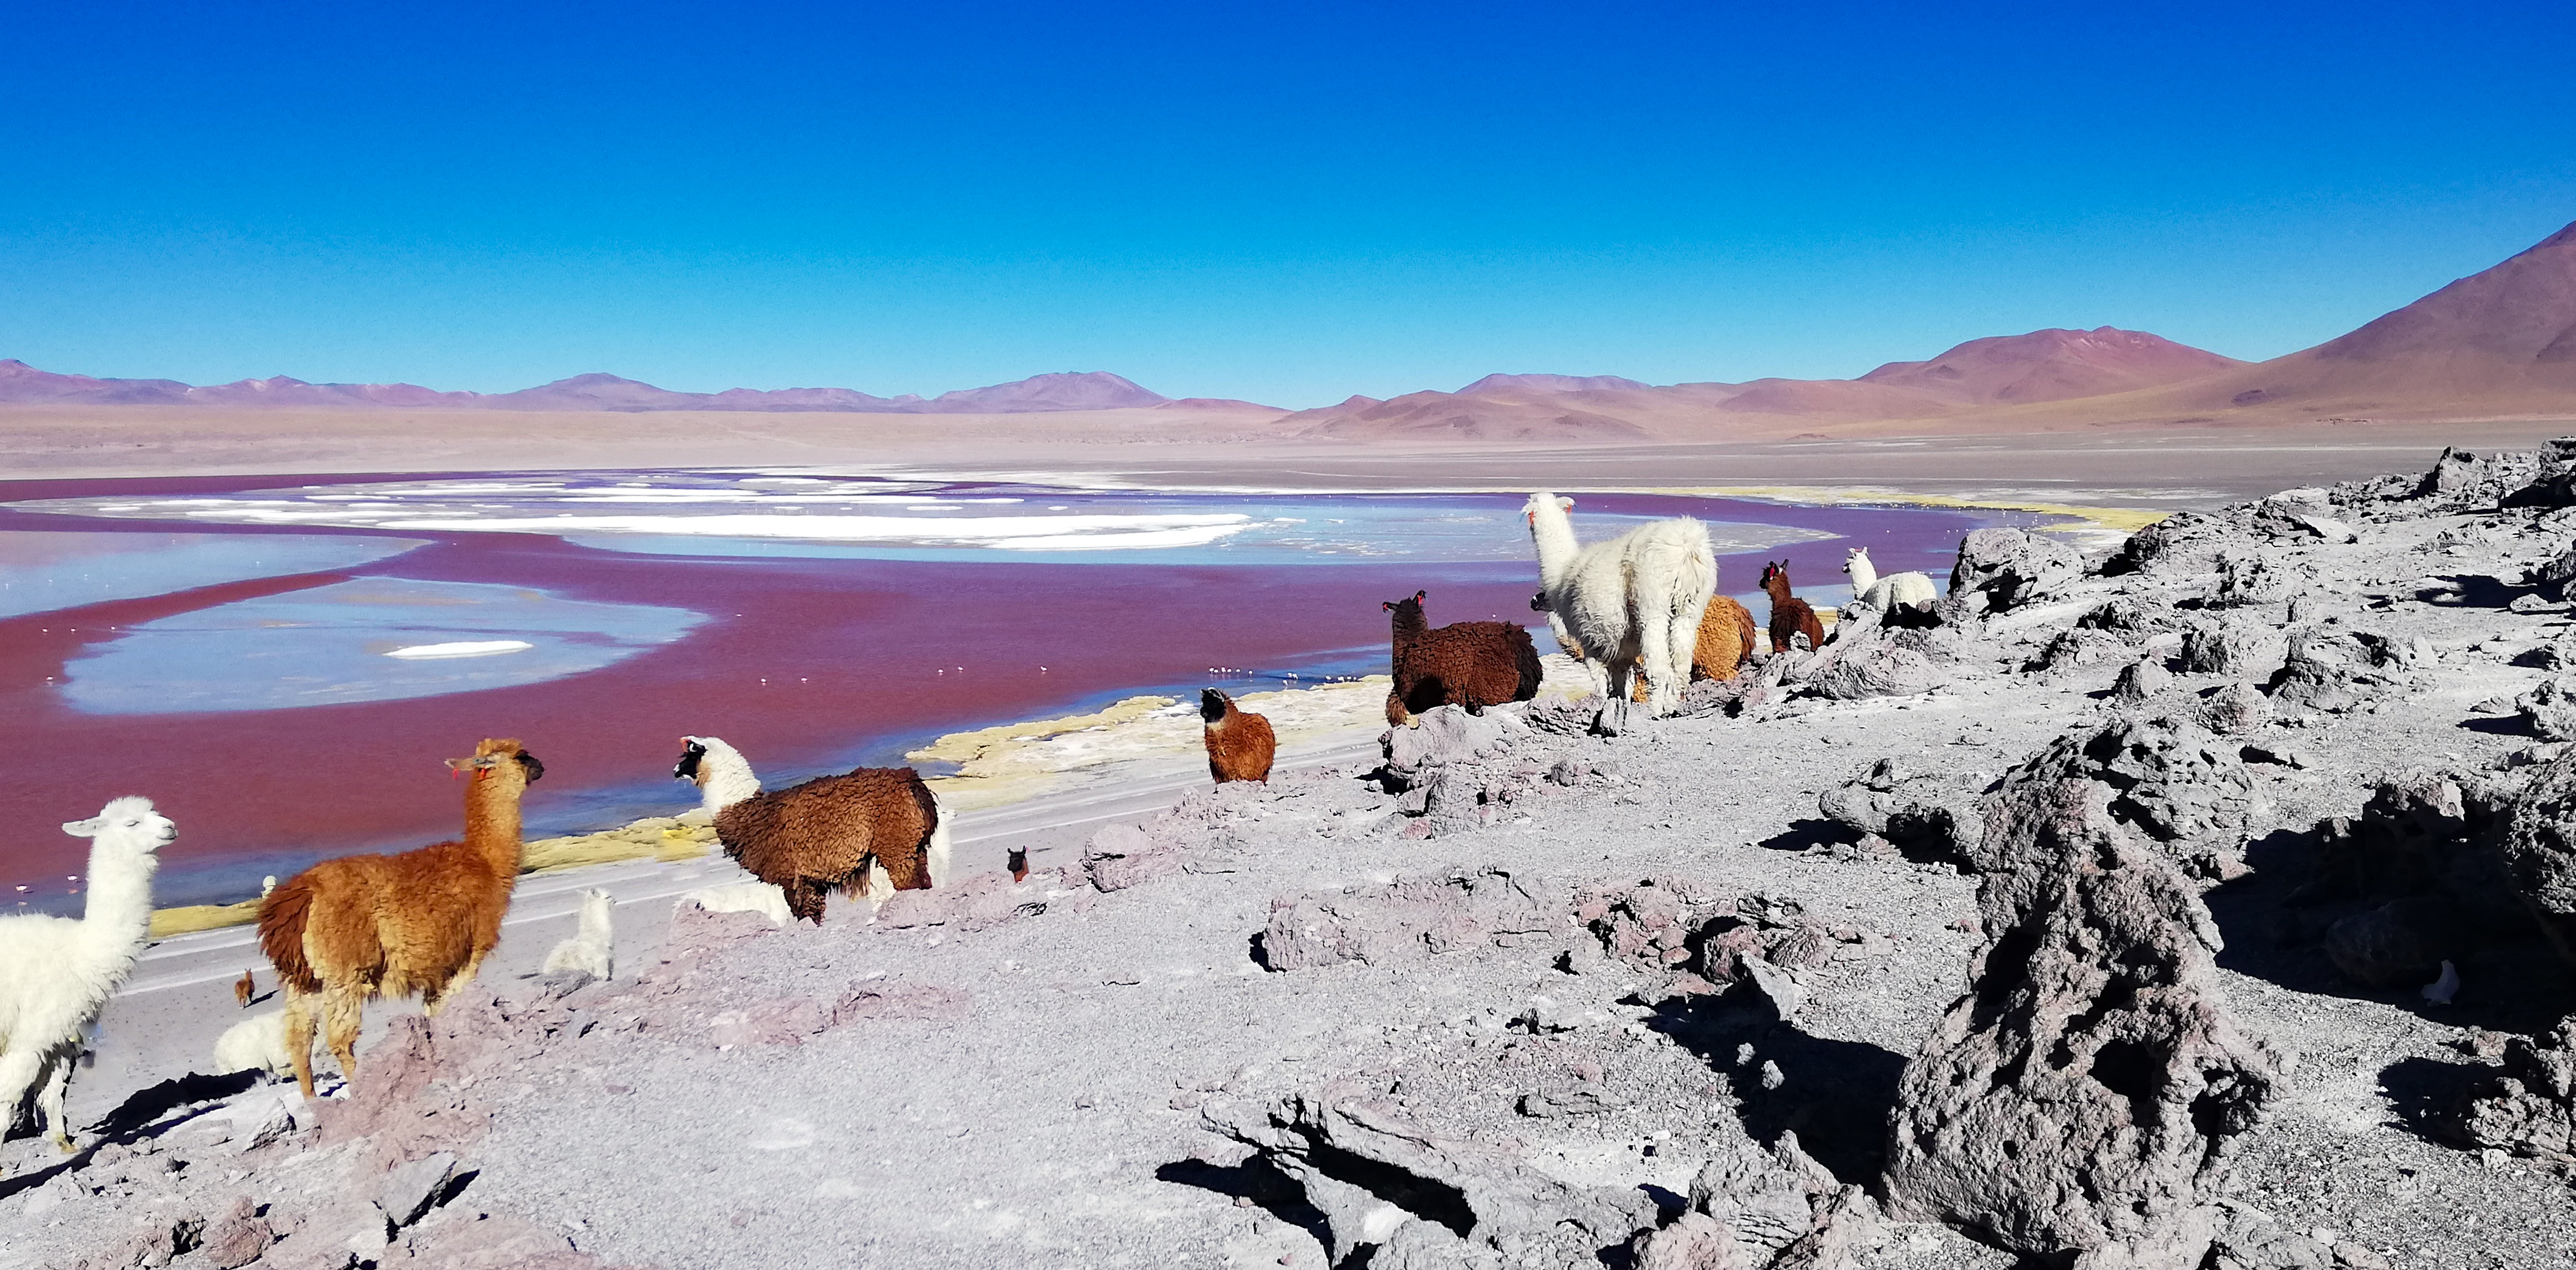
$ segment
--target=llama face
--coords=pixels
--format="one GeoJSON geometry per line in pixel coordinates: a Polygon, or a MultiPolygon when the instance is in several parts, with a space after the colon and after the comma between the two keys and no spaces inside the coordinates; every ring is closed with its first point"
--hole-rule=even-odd
{"type": "Polygon", "coordinates": [[[1847,574],[1853,573],[1854,564],[1867,562],[1868,554],[1865,548],[1847,548],[1846,562],[1842,570],[1847,574]]]}
{"type": "Polygon", "coordinates": [[[684,751],[671,773],[675,779],[686,779],[703,784],[701,763],[707,752],[705,746],[696,738],[684,737],[684,751]]]}
{"type": "Polygon", "coordinates": [[[1543,612],[1549,610],[1545,591],[1540,591],[1534,593],[1529,605],[1530,609],[1535,612],[1543,612]]]}
{"type": "Polygon", "coordinates": [[[519,748],[516,742],[494,742],[486,741],[474,758],[446,760],[448,765],[457,774],[469,774],[476,780],[490,779],[506,771],[515,770],[520,774],[522,787],[541,778],[545,770],[544,765],[536,756],[519,748]]]}
{"type": "Polygon", "coordinates": [[[1229,697],[1220,690],[1211,688],[1202,690],[1201,716],[1206,723],[1220,722],[1224,718],[1231,703],[1229,697]]]}
{"type": "Polygon", "coordinates": [[[174,824],[156,811],[148,799],[130,796],[111,801],[98,815],[82,820],[63,823],[62,828],[66,834],[78,837],[95,837],[104,833],[117,832],[154,852],[176,840],[174,824]]]}
{"type": "Polygon", "coordinates": [[[1382,602],[1382,610],[1391,613],[1403,611],[1410,604],[1414,615],[1419,615],[1423,602],[1427,597],[1427,591],[1418,591],[1415,595],[1406,599],[1382,602]]]}

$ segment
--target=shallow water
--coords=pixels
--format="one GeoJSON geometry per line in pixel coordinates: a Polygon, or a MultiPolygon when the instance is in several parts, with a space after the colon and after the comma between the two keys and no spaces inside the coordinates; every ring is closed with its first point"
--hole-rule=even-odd
{"type": "MultiPolygon", "coordinates": [[[[181,828],[159,886],[163,903],[236,897],[323,854],[418,845],[456,832],[460,797],[441,764],[485,736],[518,736],[548,763],[526,806],[532,836],[686,808],[690,790],[667,779],[682,734],[719,734],[742,748],[772,785],[899,755],[943,732],[1086,710],[1135,692],[1268,686],[1385,669],[1385,600],[1427,590],[1434,623],[1503,617],[1548,634],[1526,605],[1536,579],[1518,495],[1173,495],[972,482],[894,482],[773,472],[474,477],[258,488],[259,480],[81,483],[81,498],[56,498],[69,483],[1,490],[0,557],[23,536],[74,534],[163,544],[81,556],[90,574],[133,566],[93,603],[78,589],[46,592],[77,604],[0,619],[0,700],[19,739],[20,775],[0,792],[0,880],[34,908],[74,906],[84,844],[52,830],[124,792],[151,795],[181,828]],[[230,566],[229,578],[170,570],[174,520],[230,566]]],[[[1785,559],[1816,603],[1844,600],[1842,549],[1864,542],[1882,568],[1941,572],[1968,528],[2029,517],[1911,508],[1805,507],[1645,495],[1577,495],[1576,527],[1589,540],[1659,515],[1698,515],[1720,543],[1723,588],[1744,595],[1764,558],[1785,559]]]]}

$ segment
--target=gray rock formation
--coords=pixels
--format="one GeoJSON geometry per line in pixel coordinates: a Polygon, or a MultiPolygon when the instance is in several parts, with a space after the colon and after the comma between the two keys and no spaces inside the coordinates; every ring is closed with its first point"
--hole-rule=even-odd
{"type": "Polygon", "coordinates": [[[2576,1165],[2576,1016],[2569,1016],[2540,1037],[2513,1037],[2506,1042],[2501,1069],[2471,1089],[2440,1123],[2443,1130],[2463,1143],[2576,1165]]]}
{"type": "Polygon", "coordinates": [[[2219,622],[2197,626],[2187,631],[2179,658],[2181,669],[2188,673],[2249,676],[2284,655],[2285,641],[2275,624],[2245,615],[2232,615],[2219,622]]]}
{"type": "Polygon", "coordinates": [[[2059,1262],[2086,1256],[2094,1265],[2198,1266],[2218,1223],[2204,1186],[2274,1094],[2278,1062],[2262,1045],[2238,1033],[2225,1013],[2214,960],[2221,943],[2214,923],[2182,876],[2109,812],[2113,791],[2094,781],[2053,779],[2034,771],[2015,780],[1990,808],[1986,836],[1991,854],[2017,863],[1982,882],[1979,908],[1990,940],[1972,965],[1970,990],[1949,1011],[1902,1076],[1885,1183],[1891,1209],[1899,1217],[1946,1221],[2019,1255],[2059,1262]]]}
{"type": "Polygon", "coordinates": [[[1973,861],[1984,829],[1974,786],[1953,774],[1920,774],[1897,759],[1880,759],[1861,777],[1826,791],[1818,797],[1822,815],[1861,834],[1873,834],[1900,845],[1921,847],[1961,862],[1973,861]]]}
{"type": "Polygon", "coordinates": [[[2576,676],[2558,675],[2542,682],[2515,699],[2516,710],[2534,736],[2545,741],[2576,740],[2576,676]]]}
{"type": "Polygon", "coordinates": [[[2576,750],[2545,765],[2532,778],[2512,811],[2502,852],[2509,878],[2563,958],[2576,964],[2576,750]]]}
{"type": "Polygon", "coordinates": [[[2113,698],[2129,706],[2140,705],[2171,685],[2172,677],[2162,657],[2151,655],[2123,667],[2113,685],[2113,698]]]}
{"type": "Polygon", "coordinates": [[[1860,1255],[1884,1242],[1883,1224],[1875,1203],[1859,1188],[1842,1184],[1800,1149],[1795,1133],[1786,1133],[1768,1150],[1740,1143],[1711,1159],[1694,1178],[1688,1207],[1664,1228],[1642,1232],[1630,1247],[1636,1270],[1837,1270],[1862,1266],[1860,1255]]]}
{"type": "MultiPolygon", "coordinates": [[[[2007,778],[2008,786],[2070,779],[2097,781],[2111,788],[2110,813],[2165,849],[2194,876],[2229,877],[2241,867],[2243,839],[2249,821],[2267,807],[2237,751],[2197,723],[2181,719],[2120,716],[2094,730],[2069,732],[2017,767],[2007,778]]],[[[2020,867],[2010,854],[2020,844],[1997,841],[1991,831],[1993,811],[1988,809],[1988,828],[1971,859],[1981,873],[2020,867]]]]}
{"type": "Polygon", "coordinates": [[[2277,566],[2260,552],[2238,549],[2221,552],[2220,558],[2220,582],[2213,601],[2223,606],[2240,607],[2273,603],[2285,600],[2304,586],[2306,580],[2285,566],[2277,566]]]}
{"type": "Polygon", "coordinates": [[[1950,595],[1973,598],[1989,613],[2003,612],[2060,596],[2082,573],[2081,559],[2072,548],[2049,538],[2009,527],[1974,530],[1963,540],[1950,580],[1950,595]]]}
{"type": "Polygon", "coordinates": [[[1333,1084],[1266,1104],[1212,1101],[1201,1112],[1207,1128],[1248,1146],[1299,1187],[1326,1219],[1335,1266],[1373,1245],[1378,1251],[1367,1264],[1417,1267],[1594,1265],[1601,1250],[1623,1244],[1656,1215],[1652,1201],[1635,1189],[1573,1187],[1534,1170],[1507,1151],[1441,1138],[1412,1124],[1357,1085],[1333,1084]]]}
{"type": "Polygon", "coordinates": [[[2290,638],[2284,663],[2269,679],[2265,689],[2276,706],[2338,713],[2348,711],[2366,703],[2373,680],[2362,673],[2366,652],[2350,638],[2310,629],[2290,638]]]}
{"type": "Polygon", "coordinates": [[[1508,945],[1555,932],[1561,902],[1501,868],[1455,869],[1437,876],[1401,878],[1390,884],[1275,898],[1263,938],[1263,955],[1271,971],[1286,971],[1356,961],[1377,966],[1490,943],[1508,945]]]}
{"type": "Polygon", "coordinates": [[[2225,686],[2204,701],[2199,711],[2199,721],[2215,735],[2234,737],[2250,735],[2272,721],[2275,712],[2270,700],[2250,684],[2240,682],[2225,686]]]}
{"type": "Polygon", "coordinates": [[[1403,792],[1428,779],[1433,770],[1500,754],[1509,738],[1527,733],[1528,729],[1511,710],[1497,707],[1476,716],[1457,706],[1442,706],[1417,715],[1414,726],[1391,728],[1381,736],[1382,778],[1390,792],[1403,792]]]}

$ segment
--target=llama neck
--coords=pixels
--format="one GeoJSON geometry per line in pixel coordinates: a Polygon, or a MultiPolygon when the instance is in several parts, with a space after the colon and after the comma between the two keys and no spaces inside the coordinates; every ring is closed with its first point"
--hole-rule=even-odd
{"type": "Polygon", "coordinates": [[[734,804],[761,793],[761,783],[744,758],[731,748],[709,744],[700,760],[702,805],[711,816],[734,804]]]}
{"type": "Polygon", "coordinates": [[[1427,619],[1418,609],[1409,612],[1404,608],[1400,607],[1392,611],[1392,639],[1399,644],[1418,637],[1427,630],[1427,619]]]}
{"type": "Polygon", "coordinates": [[[1551,497],[1544,500],[1530,520],[1530,532],[1536,547],[1542,580],[1552,587],[1579,552],[1579,545],[1568,518],[1551,497]]]}
{"type": "Polygon", "coordinates": [[[102,836],[94,842],[90,856],[82,934],[124,950],[129,960],[149,926],[151,914],[151,880],[159,862],[155,853],[102,836]]]}
{"type": "Polygon", "coordinates": [[[1762,585],[1774,604],[1786,602],[1793,595],[1785,573],[1775,573],[1762,585]]]}
{"type": "Polygon", "coordinates": [[[502,876],[516,876],[521,864],[523,851],[521,805],[524,785],[479,773],[469,777],[466,797],[465,842],[478,853],[502,876]]]}
{"type": "Polygon", "coordinates": [[[610,932],[610,920],[609,905],[605,899],[586,897],[580,913],[579,934],[584,939],[606,939],[610,932]]]}
{"type": "Polygon", "coordinates": [[[1848,568],[1855,592],[1866,592],[1879,580],[1872,563],[1865,553],[1849,558],[1848,568]]]}

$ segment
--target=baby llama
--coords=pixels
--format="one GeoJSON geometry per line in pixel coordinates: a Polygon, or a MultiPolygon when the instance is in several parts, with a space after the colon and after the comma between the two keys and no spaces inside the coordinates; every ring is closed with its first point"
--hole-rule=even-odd
{"type": "Polygon", "coordinates": [[[767,917],[775,926],[785,926],[793,920],[782,887],[754,880],[695,889],[680,896],[677,904],[692,904],[709,913],[752,912],[767,917]]]}
{"type": "Polygon", "coordinates": [[[1789,651],[1796,636],[1805,635],[1810,650],[1822,648],[1824,641],[1823,627],[1812,606],[1792,594],[1785,561],[1766,563],[1760,578],[1761,588],[1770,595],[1772,606],[1768,634],[1774,656],[1789,651]]]}
{"type": "Polygon", "coordinates": [[[522,861],[521,803],[527,785],[541,777],[544,765],[515,740],[484,739],[471,758],[447,760],[450,769],[465,776],[465,837],[399,854],[350,856],[321,862],[279,885],[262,903],[257,933],[283,989],[285,1040],[302,1093],[314,1096],[311,1053],[318,996],[328,1045],[348,1080],[356,1077],[354,1048],[367,998],[422,996],[426,1012],[435,1016],[456,990],[470,982],[496,943],[522,861]]]}
{"type": "Polygon", "coordinates": [[[1696,520],[1679,518],[1655,521],[1610,540],[1586,546],[1577,541],[1567,514],[1574,501],[1544,491],[1532,494],[1523,508],[1538,556],[1542,593],[1559,638],[1569,638],[1591,654],[1582,662],[1605,701],[1603,717],[1613,728],[1626,711],[1632,673],[1642,666],[1650,683],[1649,712],[1656,715],[1671,713],[1686,675],[1698,630],[1715,589],[1717,572],[1707,529],[1696,520]]]}
{"type": "Polygon", "coordinates": [[[147,940],[151,908],[151,880],[158,863],[157,852],[175,839],[175,827],[146,798],[128,796],[111,800],[95,817],[63,824],[65,834],[91,838],[84,916],[78,920],[37,914],[0,916],[0,1058],[0,1132],[12,1126],[30,1089],[37,1089],[36,1106],[51,1140],[66,1153],[74,1149],[65,1124],[63,1105],[71,1070],[82,1049],[82,1035],[129,973],[147,940]]]}
{"type": "Polygon", "coordinates": [[[1938,589],[1928,576],[1917,571],[1883,575],[1877,573],[1866,548],[1855,547],[1847,550],[1845,572],[1851,576],[1854,595],[1854,607],[1884,614],[1899,606],[1914,607],[1937,603],[1940,597],[1938,589]]]}
{"type": "Polygon", "coordinates": [[[950,820],[916,771],[910,768],[865,768],[810,780],[781,791],[765,792],[746,759],[733,747],[716,737],[682,737],[685,749],[672,775],[696,783],[726,853],[762,881],[781,887],[791,914],[820,925],[828,893],[835,889],[881,902],[897,890],[924,889],[947,882],[950,820]]]}
{"type": "Polygon", "coordinates": [[[258,1070],[273,1076],[292,1074],[293,1060],[286,1042],[284,1010],[266,1012],[241,1020],[220,1035],[213,1048],[213,1075],[228,1075],[243,1071],[258,1070]]]}
{"type": "Polygon", "coordinates": [[[1219,784],[1235,781],[1267,782],[1275,756],[1275,736],[1269,721],[1263,716],[1240,711],[1229,695],[1210,687],[1202,691],[1203,740],[1213,778],[1219,784]]]}
{"type": "Polygon", "coordinates": [[[1430,630],[1422,608],[1428,592],[1419,591],[1410,598],[1381,604],[1391,615],[1392,685],[1386,709],[1391,726],[1409,725],[1412,715],[1442,705],[1458,705],[1479,714],[1485,706],[1534,699],[1543,671],[1526,627],[1499,621],[1461,622],[1430,630]]]}
{"type": "Polygon", "coordinates": [[[613,944],[610,917],[612,902],[609,892],[595,887],[580,891],[579,925],[576,935],[559,942],[549,953],[540,971],[546,974],[567,971],[580,971],[599,981],[611,979],[613,944]]]}

